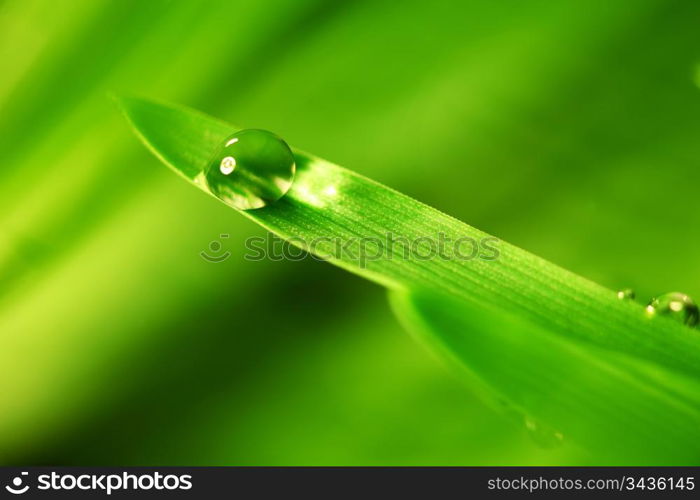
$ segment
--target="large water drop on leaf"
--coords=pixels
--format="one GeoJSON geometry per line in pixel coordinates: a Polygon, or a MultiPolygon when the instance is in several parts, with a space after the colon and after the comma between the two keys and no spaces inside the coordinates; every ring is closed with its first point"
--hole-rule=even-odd
{"type": "Polygon", "coordinates": [[[294,156],[288,145],[276,135],[268,131],[255,129],[244,129],[227,138],[215,153],[205,173],[206,182],[211,192],[220,199],[234,208],[245,210],[261,208],[280,199],[291,187],[296,169],[294,156]]]}
{"type": "Polygon", "coordinates": [[[673,318],[691,327],[697,325],[700,319],[700,312],[697,305],[688,295],[678,292],[671,292],[662,295],[651,300],[646,310],[651,314],[662,314],[673,318]]]}

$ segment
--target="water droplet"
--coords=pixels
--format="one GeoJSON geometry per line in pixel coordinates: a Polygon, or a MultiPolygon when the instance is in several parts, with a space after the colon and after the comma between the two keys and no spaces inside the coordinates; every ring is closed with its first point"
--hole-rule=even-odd
{"type": "Polygon", "coordinates": [[[622,300],[634,300],[636,295],[634,290],[627,288],[629,289],[623,289],[618,291],[617,293],[617,297],[622,300]]]}
{"type": "Polygon", "coordinates": [[[646,309],[649,314],[660,314],[669,316],[691,327],[697,325],[700,319],[700,312],[697,305],[688,295],[678,292],[671,292],[652,299],[649,303],[646,309]]]}
{"type": "Polygon", "coordinates": [[[232,207],[244,210],[261,208],[280,199],[291,187],[296,169],[294,156],[288,145],[276,135],[264,130],[244,129],[228,137],[216,152],[206,171],[206,183],[213,194],[232,207]]]}
{"type": "Polygon", "coordinates": [[[525,426],[528,434],[536,444],[543,448],[551,449],[563,445],[564,437],[561,432],[557,431],[530,418],[526,417],[525,420],[525,426]]]}

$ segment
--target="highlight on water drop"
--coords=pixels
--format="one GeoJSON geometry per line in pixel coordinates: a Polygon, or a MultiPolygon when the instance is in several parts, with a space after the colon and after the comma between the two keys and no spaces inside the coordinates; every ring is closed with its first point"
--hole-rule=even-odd
{"type": "Polygon", "coordinates": [[[232,207],[243,210],[248,210],[261,208],[277,201],[285,195],[291,187],[296,171],[295,158],[289,146],[279,137],[271,132],[257,129],[244,129],[226,138],[214,154],[205,172],[205,181],[211,193],[232,207]]]}
{"type": "Polygon", "coordinates": [[[700,311],[696,303],[686,294],[678,292],[670,292],[652,299],[647,306],[646,309],[649,314],[659,314],[671,317],[684,324],[692,327],[697,325],[700,320],[700,311]]]}

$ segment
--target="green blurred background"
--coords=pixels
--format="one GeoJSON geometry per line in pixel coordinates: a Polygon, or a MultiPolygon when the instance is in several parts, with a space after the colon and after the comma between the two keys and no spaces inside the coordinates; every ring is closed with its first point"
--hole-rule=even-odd
{"type": "Polygon", "coordinates": [[[321,262],[245,262],[243,240],[264,230],[174,176],[139,144],[107,93],[130,93],[188,104],[241,126],[273,130],[295,146],[372,177],[478,227],[611,288],[633,287],[641,298],[676,289],[700,297],[700,202],[700,72],[699,1],[633,0],[371,2],[367,1],[1,0],[0,15],[0,462],[4,464],[306,464],[329,465],[470,464],[474,465],[595,464],[596,459],[568,446],[541,449],[528,435],[523,425],[493,411],[401,329],[387,307],[383,289],[321,262]],[[217,239],[232,256],[216,265],[198,255],[217,239]]]}

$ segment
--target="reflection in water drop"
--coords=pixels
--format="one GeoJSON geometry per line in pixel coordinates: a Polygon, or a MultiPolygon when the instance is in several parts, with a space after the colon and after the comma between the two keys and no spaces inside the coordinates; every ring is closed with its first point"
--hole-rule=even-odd
{"type": "Polygon", "coordinates": [[[563,444],[564,437],[562,433],[546,426],[526,416],[525,421],[525,426],[528,434],[538,446],[549,449],[557,447],[563,444]]]}
{"type": "Polygon", "coordinates": [[[234,157],[230,156],[226,156],[221,160],[220,165],[220,170],[222,174],[227,175],[231,174],[234,170],[236,165],[236,161],[234,157]]]}
{"type": "Polygon", "coordinates": [[[700,319],[700,312],[697,305],[688,295],[678,292],[671,292],[662,295],[651,300],[646,308],[647,312],[652,315],[657,314],[665,315],[673,318],[682,323],[691,327],[697,325],[700,319]]]}
{"type": "Polygon", "coordinates": [[[624,289],[617,292],[617,297],[622,300],[632,300],[634,299],[636,295],[634,290],[627,288],[629,289],[624,289]]]}
{"type": "Polygon", "coordinates": [[[238,132],[227,138],[216,152],[205,173],[206,183],[212,193],[227,204],[235,208],[245,210],[261,208],[278,200],[288,192],[292,184],[296,170],[294,155],[288,145],[276,135],[268,131],[253,129],[247,129],[238,132]]]}

